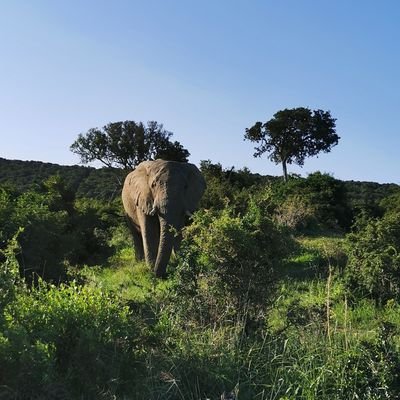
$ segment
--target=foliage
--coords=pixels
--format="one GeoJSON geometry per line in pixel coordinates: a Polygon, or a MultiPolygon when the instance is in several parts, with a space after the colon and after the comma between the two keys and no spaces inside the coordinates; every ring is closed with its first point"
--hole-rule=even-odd
{"type": "Polygon", "coordinates": [[[184,307],[197,306],[192,297],[198,295],[197,304],[203,303],[198,311],[205,316],[211,310],[214,316],[210,315],[206,318],[213,318],[221,313],[221,307],[227,311],[228,307],[235,315],[234,309],[241,309],[246,305],[254,316],[255,310],[265,308],[274,291],[275,275],[281,264],[283,258],[289,254],[292,244],[290,239],[283,231],[278,229],[272,221],[254,201],[250,200],[249,208],[242,217],[234,215],[231,209],[226,209],[221,212],[206,211],[197,213],[192,224],[186,231],[182,254],[179,260],[177,291],[189,300],[190,306],[185,303],[184,307]]]}
{"type": "MultiPolygon", "coordinates": [[[[126,172],[119,169],[105,167],[97,169],[85,166],[63,166],[55,164],[32,161],[7,160],[0,157],[0,187],[4,187],[12,197],[25,191],[32,189],[37,190],[47,178],[58,175],[63,179],[66,188],[74,193],[76,198],[93,198],[105,201],[110,201],[119,197],[126,172]]],[[[225,205],[225,198],[229,199],[229,205],[239,206],[247,192],[255,193],[261,185],[280,181],[277,177],[260,175],[255,173],[250,173],[246,168],[239,170],[224,168],[219,164],[214,164],[209,161],[201,161],[201,171],[207,182],[207,189],[201,201],[205,208],[215,207],[221,210],[225,205]]],[[[384,205],[379,205],[383,199],[399,191],[399,186],[395,184],[383,184],[368,182],[340,181],[348,197],[347,206],[347,212],[356,216],[361,212],[366,212],[373,217],[379,217],[383,215],[384,205]]]]}
{"type": "Polygon", "coordinates": [[[13,197],[9,190],[7,190],[3,187],[0,187],[0,248],[4,246],[6,241],[11,238],[11,234],[14,228],[10,226],[10,218],[12,214],[13,210],[13,197]]]}
{"type": "MultiPolygon", "coordinates": [[[[353,214],[357,216],[361,214],[367,215],[374,218],[378,217],[382,217],[386,207],[386,199],[396,195],[399,190],[399,186],[395,184],[381,184],[374,182],[365,182],[345,181],[343,184],[348,195],[349,207],[353,213],[353,214]]],[[[396,200],[394,196],[392,200],[396,200]]]]}
{"type": "Polygon", "coordinates": [[[347,238],[348,242],[348,252],[349,260],[347,268],[347,285],[351,291],[356,293],[367,294],[378,301],[385,301],[389,299],[400,299],[400,213],[389,213],[381,219],[369,219],[359,220],[356,232],[349,234],[347,238]]]}
{"type": "Polygon", "coordinates": [[[206,190],[201,200],[201,208],[223,210],[228,203],[236,212],[240,213],[246,211],[249,196],[257,191],[262,186],[273,180],[272,176],[262,176],[258,174],[253,174],[246,168],[239,170],[235,170],[235,168],[223,168],[220,163],[214,164],[209,160],[203,160],[200,164],[200,169],[206,181],[206,190]]]}
{"type": "Polygon", "coordinates": [[[56,164],[37,161],[31,161],[9,160],[0,157],[0,183],[5,184],[6,183],[15,187],[16,191],[21,193],[22,192],[39,186],[47,179],[52,176],[60,175],[64,180],[67,188],[76,191],[81,181],[85,180],[90,173],[92,169],[80,166],[64,166],[56,164]]]}
{"type": "Polygon", "coordinates": [[[400,189],[393,194],[388,196],[381,200],[380,205],[380,207],[385,211],[383,212],[387,214],[390,213],[395,213],[399,214],[400,212],[400,189]]]}
{"type": "Polygon", "coordinates": [[[0,320],[1,320],[4,307],[14,300],[19,287],[21,284],[21,280],[19,270],[19,265],[16,257],[19,247],[17,240],[18,235],[23,231],[19,230],[11,240],[7,244],[3,250],[0,249],[0,320]]]}
{"type": "Polygon", "coordinates": [[[97,169],[90,168],[91,172],[85,179],[81,181],[76,192],[76,198],[89,198],[108,202],[120,199],[121,195],[122,185],[127,173],[128,172],[117,168],[102,167],[97,169]]]}
{"type": "Polygon", "coordinates": [[[277,206],[275,213],[275,218],[278,224],[285,226],[296,231],[300,231],[305,229],[314,223],[315,209],[308,199],[305,199],[301,196],[297,195],[293,195],[288,197],[285,201],[277,206]]]}
{"type": "MultiPolygon", "coordinates": [[[[202,170],[210,189],[202,204],[207,207],[194,214],[191,224],[185,230],[181,250],[172,259],[168,279],[156,280],[145,263],[135,264],[130,239],[121,212],[121,201],[104,201],[113,197],[110,183],[114,171],[86,168],[90,173],[74,186],[68,174],[59,173],[26,189],[0,185],[0,398],[31,399],[216,399],[232,391],[239,400],[296,399],[396,399],[400,390],[400,315],[398,267],[400,219],[398,208],[397,186],[339,181],[326,174],[316,173],[305,178],[291,177],[286,184],[276,179],[203,161],[202,170]],[[26,268],[52,272],[57,285],[48,284],[37,278],[33,285],[27,285],[18,273],[19,263],[26,268]],[[344,239],[342,232],[360,210],[364,210],[351,235],[344,239]],[[67,282],[61,284],[56,273],[59,267],[67,282]]],[[[44,163],[38,170],[45,171],[47,167],[44,163]]]]}
{"type": "Polygon", "coordinates": [[[2,227],[0,231],[1,247],[4,247],[6,242],[12,238],[19,228],[23,228],[18,237],[20,249],[17,257],[19,261],[23,275],[31,279],[36,273],[49,280],[58,281],[66,278],[66,265],[71,264],[84,263],[92,265],[103,261],[111,255],[111,248],[108,242],[111,236],[111,231],[123,219],[118,217],[119,203],[113,204],[74,198],[74,194],[69,191],[60,177],[51,177],[36,190],[30,190],[18,195],[13,194],[3,188],[0,192],[0,222],[2,227]]]}
{"type": "Polygon", "coordinates": [[[119,303],[118,299],[97,289],[79,286],[73,282],[68,286],[55,287],[40,282],[38,287],[33,289],[29,293],[18,296],[16,300],[8,306],[5,312],[6,325],[2,335],[0,333],[0,386],[6,384],[9,390],[18,392],[22,398],[49,398],[59,385],[65,392],[62,397],[72,398],[78,395],[87,398],[93,398],[107,391],[115,392],[118,387],[124,384],[126,378],[133,375],[132,363],[129,371],[125,371],[123,367],[134,355],[139,329],[126,306],[119,303]]]}
{"type": "Polygon", "coordinates": [[[258,157],[265,153],[270,153],[269,158],[276,163],[282,163],[285,182],[287,179],[287,174],[286,165],[294,163],[302,166],[306,157],[314,156],[321,152],[329,152],[333,146],[337,145],[339,137],[335,132],[335,119],[332,118],[329,111],[317,110],[312,111],[308,108],[298,107],[300,108],[285,109],[274,114],[273,118],[265,123],[257,122],[250,128],[246,128],[245,139],[255,142],[260,143],[255,149],[254,157],[258,157]]]}
{"type": "Polygon", "coordinates": [[[328,230],[348,230],[352,223],[353,216],[348,203],[347,193],[342,181],[337,180],[328,174],[323,174],[319,172],[315,172],[306,178],[290,178],[286,184],[278,181],[273,188],[273,197],[275,202],[278,206],[276,210],[277,217],[282,221],[287,220],[288,224],[303,232],[309,231],[328,230]],[[297,202],[298,208],[294,207],[297,202]]]}
{"type": "Polygon", "coordinates": [[[162,124],[159,124],[155,121],[148,122],[146,127],[142,122],[137,123],[134,121],[120,121],[105,125],[102,129],[96,128],[91,128],[84,134],[79,134],[78,139],[71,145],[70,149],[80,157],[82,163],[88,163],[96,160],[108,167],[121,167],[127,170],[132,169],[142,161],[160,158],[168,160],[179,161],[186,161],[190,154],[178,141],[171,142],[172,133],[165,130],[162,124]]]}
{"type": "Polygon", "coordinates": [[[353,219],[353,213],[350,207],[346,188],[342,181],[336,179],[329,175],[318,172],[311,174],[306,178],[292,177],[285,183],[270,177],[248,176],[245,171],[224,170],[221,165],[202,162],[202,171],[207,183],[207,188],[201,202],[202,208],[222,210],[227,204],[238,213],[242,214],[246,212],[251,196],[264,206],[266,212],[278,223],[300,233],[320,232],[326,230],[336,231],[349,230],[353,219]]]}
{"type": "Polygon", "coordinates": [[[77,166],[65,166],[54,164],[35,161],[30,161],[8,160],[0,158],[0,185],[5,188],[7,192],[17,195],[29,190],[38,190],[47,179],[54,176],[59,176],[63,181],[66,189],[75,194],[76,198],[85,197],[94,198],[104,200],[111,200],[119,196],[122,187],[121,183],[126,174],[121,170],[113,168],[102,168],[96,169],[91,167],[77,166]]]}
{"type": "Polygon", "coordinates": [[[105,203],[98,200],[79,199],[74,203],[75,213],[70,222],[70,234],[73,238],[73,248],[68,257],[69,262],[73,264],[80,264],[97,265],[105,262],[113,253],[113,246],[111,242],[114,230],[122,224],[124,220],[120,214],[120,202],[105,203]]]}
{"type": "Polygon", "coordinates": [[[21,246],[20,258],[20,263],[24,276],[30,276],[35,272],[52,279],[60,279],[63,275],[63,267],[62,267],[64,251],[65,246],[69,249],[67,230],[68,216],[66,210],[55,211],[51,207],[52,200],[57,201],[52,196],[48,196],[44,193],[30,191],[22,194],[16,199],[12,217],[12,224],[15,228],[24,226],[24,230],[18,239],[21,246]],[[47,263],[51,260],[51,265],[47,263]]]}

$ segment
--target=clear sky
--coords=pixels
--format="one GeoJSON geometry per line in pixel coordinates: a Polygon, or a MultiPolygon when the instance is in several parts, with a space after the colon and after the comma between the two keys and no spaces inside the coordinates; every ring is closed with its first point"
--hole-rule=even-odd
{"type": "Polygon", "coordinates": [[[190,161],[196,163],[204,159],[219,162],[225,167],[246,167],[263,174],[281,174],[281,166],[276,166],[265,157],[253,159],[253,143],[243,141],[244,130],[256,122],[269,120],[279,109],[301,106],[329,110],[337,120],[337,132],[342,139],[331,153],[307,159],[303,168],[289,166],[289,171],[306,175],[317,170],[330,173],[338,179],[400,183],[400,127],[396,119],[400,112],[400,2],[396,0],[373,1],[365,0],[263,0],[190,0],[92,1],[0,0],[0,158],[38,160],[63,164],[76,164],[80,160],[68,149],[79,133],[119,120],[159,121],[191,152],[190,161]]]}

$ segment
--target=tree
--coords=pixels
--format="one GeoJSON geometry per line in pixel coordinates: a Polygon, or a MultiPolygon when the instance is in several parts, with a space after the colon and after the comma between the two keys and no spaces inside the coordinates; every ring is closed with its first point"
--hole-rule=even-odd
{"type": "Polygon", "coordinates": [[[137,123],[134,121],[123,121],[106,124],[102,129],[96,128],[89,129],[85,134],[79,134],[78,138],[70,147],[71,151],[78,155],[83,163],[88,163],[97,160],[109,167],[121,167],[127,170],[132,169],[142,161],[160,158],[168,160],[187,162],[190,154],[178,141],[171,142],[172,133],[165,130],[162,124],[159,124],[155,121],[148,122],[146,127],[142,122],[137,123]]]}
{"type": "Polygon", "coordinates": [[[336,119],[332,118],[329,111],[317,110],[312,111],[308,108],[298,107],[300,108],[287,109],[281,110],[274,114],[273,118],[264,123],[260,122],[256,122],[251,128],[246,128],[245,139],[259,143],[255,150],[254,157],[259,157],[265,152],[270,153],[268,157],[277,164],[282,163],[284,180],[287,181],[287,164],[295,164],[302,166],[306,157],[317,155],[321,151],[326,153],[330,151],[333,146],[337,145],[340,138],[335,132],[335,123],[336,119]]]}

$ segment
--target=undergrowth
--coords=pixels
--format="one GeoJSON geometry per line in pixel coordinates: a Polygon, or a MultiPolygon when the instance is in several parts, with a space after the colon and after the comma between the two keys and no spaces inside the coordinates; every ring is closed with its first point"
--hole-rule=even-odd
{"type": "Polygon", "coordinates": [[[57,286],[38,280],[37,286],[29,287],[18,281],[16,273],[16,243],[11,241],[3,256],[6,267],[3,278],[0,329],[0,397],[8,399],[191,399],[195,400],[220,399],[223,391],[241,400],[354,399],[396,399],[400,389],[400,306],[394,298],[379,304],[369,297],[353,297],[343,277],[343,269],[346,262],[346,247],[342,237],[299,237],[280,264],[276,275],[265,275],[257,282],[249,281],[243,293],[238,292],[242,270],[233,270],[236,255],[246,256],[247,265],[253,262],[271,263],[263,254],[251,251],[258,241],[283,246],[285,242],[275,241],[274,230],[269,238],[261,237],[257,227],[269,225],[269,221],[250,215],[246,223],[228,214],[208,215],[208,225],[192,225],[191,230],[199,240],[185,242],[181,253],[171,262],[169,279],[156,281],[147,265],[134,262],[131,248],[122,245],[106,266],[90,267],[70,271],[70,282],[57,286]],[[272,283],[268,291],[258,291],[258,285],[272,283]],[[220,247],[225,249],[223,259],[218,257],[220,247]],[[215,240],[222,231],[224,242],[215,240]]]}

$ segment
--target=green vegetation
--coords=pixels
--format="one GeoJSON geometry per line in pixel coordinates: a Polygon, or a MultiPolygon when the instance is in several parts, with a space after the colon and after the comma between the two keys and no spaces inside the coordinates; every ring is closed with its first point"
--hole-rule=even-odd
{"type": "Polygon", "coordinates": [[[42,182],[51,177],[58,176],[62,179],[66,187],[78,197],[94,198],[107,201],[119,197],[122,184],[125,174],[122,170],[107,168],[96,169],[91,167],[76,166],[64,166],[36,161],[30,161],[8,160],[0,157],[0,184],[15,192],[21,193],[31,189],[36,189],[41,186],[42,182]]]}
{"type": "Polygon", "coordinates": [[[97,128],[90,129],[84,134],[79,134],[78,139],[71,145],[70,149],[80,157],[82,163],[88,163],[94,161],[98,161],[108,167],[118,167],[126,170],[130,170],[145,160],[153,160],[159,158],[176,161],[186,162],[190,154],[178,141],[171,142],[172,133],[165,130],[162,124],[159,124],[155,121],[149,121],[146,126],[141,122],[137,123],[134,121],[121,121],[108,124],[101,129],[97,128]]]}
{"type": "Polygon", "coordinates": [[[314,173],[306,178],[290,177],[286,185],[280,179],[252,174],[247,170],[224,169],[221,165],[203,161],[201,167],[208,185],[201,207],[185,230],[181,251],[170,260],[168,279],[157,280],[145,264],[136,263],[118,196],[105,196],[100,185],[109,172],[80,167],[52,168],[43,163],[40,177],[33,179],[38,163],[32,165],[32,177],[24,181],[12,178],[11,169],[2,173],[15,183],[0,185],[0,399],[220,399],[223,392],[233,392],[238,400],[357,399],[395,399],[400,391],[400,239],[399,188],[395,185],[359,184],[342,182],[326,174],[314,173]]]}
{"type": "Polygon", "coordinates": [[[256,122],[251,128],[247,128],[245,134],[245,139],[258,143],[255,149],[254,157],[259,157],[265,153],[270,153],[268,158],[277,164],[281,162],[283,169],[283,175],[285,182],[288,180],[287,165],[294,163],[302,166],[306,157],[314,156],[322,152],[328,153],[333,146],[337,145],[340,138],[336,133],[336,121],[331,115],[329,111],[317,110],[311,111],[309,108],[299,107],[297,108],[281,110],[274,114],[273,118],[264,123],[260,122],[256,122]]]}
{"type": "Polygon", "coordinates": [[[360,220],[356,232],[348,235],[349,247],[349,259],[347,271],[348,284],[353,292],[358,291],[369,296],[381,302],[391,299],[398,299],[400,295],[400,212],[392,212],[386,214],[383,218],[376,220],[360,220]]]}

